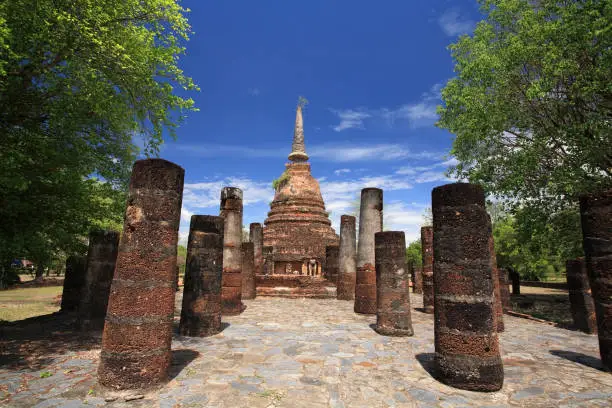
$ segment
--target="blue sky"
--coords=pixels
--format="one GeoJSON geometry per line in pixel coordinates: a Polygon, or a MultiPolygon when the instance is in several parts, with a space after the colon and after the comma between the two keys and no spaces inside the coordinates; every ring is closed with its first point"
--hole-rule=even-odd
{"type": "Polygon", "coordinates": [[[453,135],[434,127],[440,88],[453,76],[453,65],[447,46],[463,33],[470,32],[480,17],[476,1],[344,1],[316,0],[305,2],[281,1],[185,1],[181,4],[191,9],[189,19],[195,33],[187,45],[187,55],[180,58],[180,66],[201,88],[200,93],[190,93],[200,111],[191,114],[179,129],[177,142],[167,141],[160,156],[181,165],[186,171],[180,236],[183,243],[187,237],[190,214],[218,214],[220,188],[229,185],[242,187],[245,199],[244,225],[265,220],[274,193],[271,182],[283,172],[291,146],[296,104],[300,94],[310,100],[304,112],[305,139],[314,177],[319,180],[326,205],[336,229],[341,215],[350,211],[362,187],[384,188],[384,217],[387,230],[404,230],[408,242],[418,238],[423,211],[430,205],[432,187],[450,182],[443,174],[453,159],[448,156],[453,135]]]}

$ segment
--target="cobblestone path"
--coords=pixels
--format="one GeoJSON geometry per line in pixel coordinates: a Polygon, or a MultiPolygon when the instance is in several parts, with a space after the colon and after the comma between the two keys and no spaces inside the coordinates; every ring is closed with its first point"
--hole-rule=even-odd
{"type": "MultiPolygon", "coordinates": [[[[219,335],[202,339],[175,336],[173,378],[164,388],[146,393],[142,399],[126,401],[133,393],[113,394],[96,387],[95,376],[99,354],[99,344],[84,350],[49,356],[41,370],[0,368],[0,406],[19,407],[210,407],[309,407],[502,407],[509,406],[532,407],[577,407],[612,406],[612,375],[604,371],[598,358],[597,337],[505,315],[506,332],[501,335],[505,374],[504,386],[500,392],[485,394],[456,390],[438,382],[430,375],[433,350],[433,318],[414,309],[412,314],[415,336],[408,338],[392,338],[380,336],[370,328],[376,317],[354,315],[352,302],[329,300],[259,298],[245,303],[249,306],[241,316],[223,318],[227,327],[219,335]]],[[[412,296],[413,306],[421,307],[421,296],[412,296]]]]}

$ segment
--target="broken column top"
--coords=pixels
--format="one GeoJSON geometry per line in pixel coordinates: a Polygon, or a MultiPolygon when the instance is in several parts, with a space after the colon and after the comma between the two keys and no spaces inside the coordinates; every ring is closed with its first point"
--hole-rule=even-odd
{"type": "Polygon", "coordinates": [[[296,116],[292,148],[292,152],[289,154],[288,159],[293,162],[303,162],[308,161],[309,157],[305,151],[303,124],[302,109],[301,105],[297,106],[296,116]]]}
{"type": "Polygon", "coordinates": [[[190,228],[191,230],[222,235],[224,231],[224,221],[223,217],[208,215],[192,215],[190,222],[190,228]]]}

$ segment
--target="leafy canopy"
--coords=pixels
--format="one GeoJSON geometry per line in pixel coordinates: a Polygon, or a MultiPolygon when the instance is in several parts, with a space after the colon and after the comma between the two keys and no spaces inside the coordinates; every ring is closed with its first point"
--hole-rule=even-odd
{"type": "Polygon", "coordinates": [[[74,251],[83,247],[88,230],[94,227],[120,226],[125,199],[125,188],[131,166],[137,153],[134,138],[144,139],[146,155],[156,155],[165,135],[175,137],[176,127],[193,107],[193,100],[179,95],[198,88],[178,67],[178,57],[185,52],[183,43],[191,33],[183,8],[174,0],[18,0],[0,3],[0,190],[4,193],[0,203],[0,261],[23,255],[44,263],[61,251],[74,251]]]}
{"type": "Polygon", "coordinates": [[[440,119],[438,126],[455,134],[452,152],[460,162],[453,171],[456,175],[484,185],[487,190],[514,202],[539,208],[560,209],[574,205],[579,194],[612,186],[612,20],[612,3],[608,0],[559,1],[555,0],[480,0],[486,18],[477,25],[472,36],[465,35],[449,47],[455,62],[456,77],[450,80],[442,91],[443,106],[439,108],[440,119]]]}

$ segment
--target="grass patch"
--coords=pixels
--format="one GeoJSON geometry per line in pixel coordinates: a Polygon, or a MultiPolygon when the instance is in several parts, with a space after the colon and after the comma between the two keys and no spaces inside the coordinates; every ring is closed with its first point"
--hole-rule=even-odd
{"type": "Polygon", "coordinates": [[[62,293],[62,286],[48,286],[50,287],[30,288],[25,288],[0,291],[0,321],[17,321],[32,317],[53,313],[59,311],[59,306],[56,301],[56,297],[62,293]]]}

